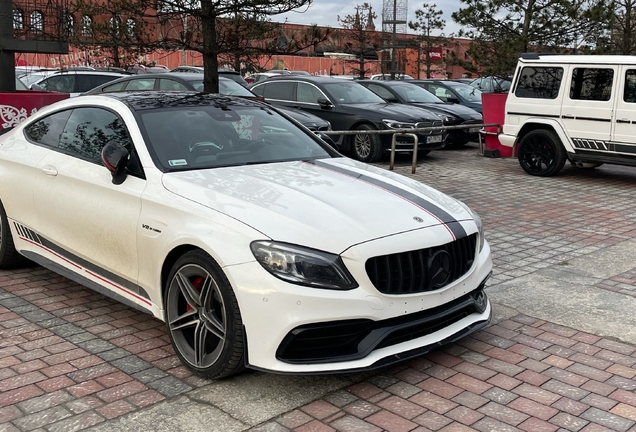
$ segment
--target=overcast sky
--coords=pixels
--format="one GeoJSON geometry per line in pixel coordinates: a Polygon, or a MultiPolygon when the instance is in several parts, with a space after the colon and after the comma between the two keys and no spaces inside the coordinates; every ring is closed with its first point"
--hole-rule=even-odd
{"type": "MultiPolygon", "coordinates": [[[[337,17],[355,13],[355,5],[364,3],[365,0],[355,1],[357,0],[314,0],[313,5],[302,10],[272,17],[273,21],[283,22],[286,18],[289,23],[300,24],[317,24],[321,26],[340,27],[337,17]]],[[[438,0],[429,2],[429,4],[435,3],[439,9],[444,12],[443,17],[446,21],[446,27],[444,32],[447,36],[451,33],[459,31],[460,27],[451,19],[451,13],[460,8],[459,0],[438,0]]],[[[366,0],[372,7],[378,18],[374,20],[377,30],[381,30],[382,16],[382,0],[366,0]]],[[[407,21],[411,21],[415,20],[415,10],[421,7],[425,3],[422,1],[408,0],[408,12],[407,21]]],[[[407,32],[413,33],[412,29],[407,32]]]]}

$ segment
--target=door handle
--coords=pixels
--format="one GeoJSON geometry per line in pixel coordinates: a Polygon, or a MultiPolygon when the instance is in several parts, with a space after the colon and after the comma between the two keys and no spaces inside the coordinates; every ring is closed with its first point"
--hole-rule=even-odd
{"type": "Polygon", "coordinates": [[[622,123],[627,124],[631,123],[629,119],[622,118],[624,119],[618,119],[617,118],[616,123],[622,123]]]}
{"type": "Polygon", "coordinates": [[[574,115],[565,114],[561,116],[563,117],[561,118],[566,119],[573,119],[575,118],[574,115]]]}
{"type": "Polygon", "coordinates": [[[42,172],[46,175],[53,176],[57,176],[58,174],[58,172],[56,168],[52,166],[48,165],[42,168],[42,172]]]}

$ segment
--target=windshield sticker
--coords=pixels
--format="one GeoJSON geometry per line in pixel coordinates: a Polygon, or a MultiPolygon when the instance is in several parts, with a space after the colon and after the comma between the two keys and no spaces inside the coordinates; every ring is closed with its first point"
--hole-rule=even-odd
{"type": "Polygon", "coordinates": [[[173,167],[176,166],[183,166],[187,165],[187,161],[184,159],[177,159],[173,160],[169,160],[168,162],[169,166],[173,167]]]}

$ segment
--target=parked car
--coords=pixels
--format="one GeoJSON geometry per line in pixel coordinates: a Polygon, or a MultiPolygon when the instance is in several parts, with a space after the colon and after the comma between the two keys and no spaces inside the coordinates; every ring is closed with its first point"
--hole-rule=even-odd
{"type": "Polygon", "coordinates": [[[71,97],[77,96],[82,93],[86,92],[100,85],[120,78],[125,75],[113,72],[104,72],[84,70],[79,71],[61,71],[36,81],[31,87],[39,88],[50,91],[69,93],[71,97]]]}
{"type": "MultiPolygon", "coordinates": [[[[219,76],[221,76],[232,80],[247,88],[249,83],[242,77],[240,73],[234,70],[225,68],[219,68],[218,70],[219,76]]],[[[180,66],[170,71],[170,72],[177,73],[193,73],[204,74],[204,68],[196,66],[180,66]]]]}
{"type": "Polygon", "coordinates": [[[442,118],[444,126],[468,125],[467,129],[459,129],[449,130],[445,142],[447,146],[462,146],[472,140],[478,140],[479,127],[469,125],[483,124],[483,119],[481,114],[470,108],[455,104],[445,103],[428,91],[408,81],[390,81],[364,80],[358,82],[389,102],[412,105],[424,108],[435,113],[442,118]]]}
{"type": "Polygon", "coordinates": [[[426,80],[415,80],[409,82],[417,85],[427,90],[443,101],[462,105],[472,109],[482,114],[482,106],[481,91],[471,86],[464,83],[446,80],[440,80],[428,79],[426,80]]]}
{"type": "Polygon", "coordinates": [[[515,86],[507,96],[505,106],[505,120],[502,133],[498,137],[501,144],[512,148],[521,166],[527,173],[537,176],[552,176],[557,174],[568,160],[575,166],[581,168],[595,168],[605,163],[636,166],[636,135],[634,131],[636,123],[636,62],[632,56],[572,55],[539,55],[535,53],[527,53],[520,58],[516,69],[515,86]]]}
{"type": "Polygon", "coordinates": [[[484,93],[505,93],[509,91],[511,86],[511,77],[486,76],[488,77],[484,77],[478,78],[470,82],[469,84],[484,93]]]}
{"type": "Polygon", "coordinates": [[[147,66],[139,64],[128,68],[127,71],[133,74],[138,74],[159,73],[166,73],[170,71],[167,67],[162,65],[147,66]]]}
{"type": "Polygon", "coordinates": [[[165,322],[170,341],[181,362],[196,375],[211,378],[227,377],[248,368],[285,373],[328,373],[379,368],[423,354],[479,330],[489,323],[492,311],[484,289],[492,269],[491,253],[478,216],[462,203],[415,180],[346,158],[312,134],[259,102],[225,96],[171,92],[99,94],[72,98],[50,105],[0,137],[0,268],[18,267],[28,259],[165,322]]]}
{"type": "MultiPolygon", "coordinates": [[[[199,92],[203,91],[203,74],[185,73],[173,73],[169,74],[158,74],[136,75],[121,78],[93,89],[85,94],[95,94],[126,91],[194,91],[199,92]]],[[[310,113],[288,108],[279,108],[280,111],[289,116],[311,130],[317,132],[323,132],[331,129],[330,123],[310,113]]],[[[231,79],[219,77],[219,93],[222,94],[260,100],[262,99],[247,89],[231,79]]],[[[335,146],[331,138],[323,134],[322,139],[335,146]]]]}
{"type": "Polygon", "coordinates": [[[249,85],[266,80],[273,77],[284,75],[292,75],[290,74],[273,73],[269,72],[261,72],[263,73],[258,73],[252,74],[246,77],[245,78],[245,79],[248,84],[249,85]]]}
{"type": "Polygon", "coordinates": [[[16,90],[29,90],[27,86],[18,78],[16,76],[15,80],[15,84],[16,90]]]}
{"type": "MultiPolygon", "coordinates": [[[[252,91],[274,105],[299,109],[312,113],[330,122],[334,130],[395,130],[422,127],[442,126],[442,121],[440,117],[424,109],[388,103],[371,91],[356,82],[334,79],[330,77],[306,76],[290,76],[268,80],[251,86],[252,91]]],[[[352,151],[355,158],[366,162],[379,160],[386,151],[390,150],[392,135],[388,134],[379,135],[359,134],[333,137],[342,151],[352,151]]],[[[418,133],[418,154],[424,155],[433,150],[444,147],[444,136],[441,131],[426,133],[418,133]]],[[[398,136],[396,150],[402,152],[413,151],[412,137],[398,136]]]]}
{"type": "MultiPolygon", "coordinates": [[[[392,80],[391,75],[392,74],[374,74],[370,76],[371,81],[372,80],[392,80]]],[[[395,74],[394,76],[394,80],[410,80],[414,79],[413,77],[407,74],[395,74]]]]}

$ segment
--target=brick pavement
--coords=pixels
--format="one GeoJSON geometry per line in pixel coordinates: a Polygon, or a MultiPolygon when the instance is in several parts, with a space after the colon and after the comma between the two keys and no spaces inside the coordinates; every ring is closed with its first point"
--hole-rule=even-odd
{"type": "MultiPolygon", "coordinates": [[[[445,431],[602,431],[607,430],[636,431],[636,360],[634,347],[520,314],[439,351],[373,375],[370,379],[336,392],[255,427],[254,431],[445,431]]],[[[0,272],[0,430],[77,431],[142,410],[211,383],[191,375],[179,362],[171,348],[162,323],[48,271],[36,266],[20,270],[0,272]]],[[[435,152],[421,163],[415,178],[459,198],[481,214],[493,252],[495,274],[489,284],[493,286],[554,265],[567,265],[568,260],[594,253],[636,237],[635,168],[604,166],[591,172],[567,167],[559,177],[546,179],[527,176],[515,161],[479,157],[474,146],[465,150],[435,152]]],[[[596,287],[630,296],[636,294],[636,263],[633,269],[598,282],[596,287]]],[[[396,171],[410,176],[410,163],[400,160],[396,171]]]]}

